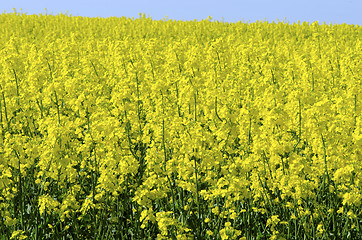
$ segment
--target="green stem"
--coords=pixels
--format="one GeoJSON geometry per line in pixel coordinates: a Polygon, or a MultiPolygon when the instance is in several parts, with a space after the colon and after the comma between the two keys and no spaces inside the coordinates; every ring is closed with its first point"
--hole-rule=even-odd
{"type": "Polygon", "coordinates": [[[2,109],[2,105],[0,100],[0,123],[2,130],[3,128],[3,120],[2,109]]]}
{"type": "Polygon", "coordinates": [[[248,139],[249,153],[250,151],[250,147],[252,139],[251,134],[251,132],[252,120],[250,116],[249,121],[249,128],[248,135],[248,139]]]}
{"type": "Polygon", "coordinates": [[[178,102],[179,98],[179,94],[178,85],[176,81],[175,85],[176,83],[176,94],[177,100],[176,104],[178,109],[178,113],[179,117],[183,117],[181,115],[181,111],[179,110],[181,110],[179,105],[178,102]]]}
{"type": "MultiPolygon", "coordinates": [[[[322,133],[321,132],[321,137],[323,145],[323,147],[324,155],[323,153],[325,168],[325,174],[327,178],[328,184],[330,179],[329,178],[329,177],[327,165],[327,161],[326,156],[327,158],[326,149],[325,140],[322,133]]],[[[325,180],[325,178],[323,178],[323,183],[325,180]]]]}
{"type": "Polygon", "coordinates": [[[196,102],[197,104],[196,96],[196,92],[194,95],[194,99],[195,113],[195,123],[197,120],[197,107],[196,102]]]}
{"type": "Polygon", "coordinates": [[[137,71],[136,74],[136,82],[137,86],[136,84],[137,90],[137,112],[139,123],[139,134],[142,135],[141,121],[140,108],[140,96],[139,85],[139,81],[137,71]]]}
{"type": "Polygon", "coordinates": [[[36,102],[40,110],[41,116],[41,118],[44,118],[43,113],[43,106],[41,100],[40,103],[38,99],[36,99],[36,102]]]}
{"type": "Polygon", "coordinates": [[[217,118],[221,121],[223,121],[218,114],[217,107],[217,97],[215,97],[215,111],[217,118]]]}
{"type": "Polygon", "coordinates": [[[354,121],[354,125],[356,128],[357,114],[357,94],[355,94],[354,97],[354,108],[355,112],[354,121]]]}
{"type": "Polygon", "coordinates": [[[299,103],[298,107],[299,109],[298,113],[299,119],[299,129],[298,140],[295,146],[294,145],[294,150],[295,152],[296,148],[299,144],[301,140],[301,123],[302,119],[301,114],[301,102],[299,97],[298,101],[299,103]]]}
{"type": "Polygon", "coordinates": [[[99,76],[95,66],[92,61],[90,61],[93,68],[97,77],[98,79],[99,77],[99,76]]]}
{"type": "Polygon", "coordinates": [[[201,237],[203,226],[203,222],[201,216],[201,206],[199,194],[198,174],[197,167],[197,161],[195,156],[193,156],[194,160],[195,177],[196,193],[196,200],[198,208],[199,231],[200,237],[201,237]]]}
{"type": "Polygon", "coordinates": [[[60,126],[61,124],[60,117],[60,113],[58,99],[56,91],[54,91],[55,95],[55,98],[56,102],[55,102],[57,110],[58,122],[60,126]]]}
{"type": "Polygon", "coordinates": [[[6,102],[4,92],[2,92],[3,99],[4,103],[4,108],[5,118],[8,125],[9,125],[8,119],[7,110],[6,102]]]}
{"type": "Polygon", "coordinates": [[[176,214],[175,199],[175,195],[174,195],[172,183],[170,177],[168,176],[167,169],[167,155],[165,143],[165,131],[164,124],[164,120],[163,118],[162,125],[162,145],[164,152],[164,171],[166,175],[166,177],[170,186],[170,189],[172,197],[173,205],[173,209],[174,215],[176,214]]]}
{"type": "Polygon", "coordinates": [[[25,210],[24,204],[22,190],[22,179],[21,168],[21,164],[20,157],[17,151],[14,149],[15,154],[18,159],[19,174],[18,178],[19,183],[18,184],[18,198],[19,202],[14,204],[16,204],[16,205],[20,203],[20,218],[22,230],[24,227],[24,220],[23,222],[24,208],[25,210]]]}
{"type": "Polygon", "coordinates": [[[18,79],[15,69],[13,69],[13,71],[15,79],[17,91],[17,98],[18,96],[17,100],[17,104],[20,105],[19,100],[20,100],[19,97],[20,96],[19,91],[18,79]]]}
{"type": "Polygon", "coordinates": [[[51,66],[49,63],[48,59],[45,60],[47,60],[47,64],[49,69],[51,79],[53,80],[53,78],[51,66]]]}

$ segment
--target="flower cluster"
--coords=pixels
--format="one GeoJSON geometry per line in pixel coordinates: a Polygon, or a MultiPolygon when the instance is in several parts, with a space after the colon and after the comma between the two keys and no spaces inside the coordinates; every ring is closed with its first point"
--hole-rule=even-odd
{"type": "Polygon", "coordinates": [[[103,239],[292,239],[361,238],[362,161],[361,106],[362,47],[360,25],[295,24],[259,22],[253,23],[227,23],[208,20],[188,22],[168,20],[155,21],[142,15],[138,19],[122,18],[88,18],[63,15],[29,15],[16,13],[0,14],[0,237],[8,239],[42,238],[103,239]]]}

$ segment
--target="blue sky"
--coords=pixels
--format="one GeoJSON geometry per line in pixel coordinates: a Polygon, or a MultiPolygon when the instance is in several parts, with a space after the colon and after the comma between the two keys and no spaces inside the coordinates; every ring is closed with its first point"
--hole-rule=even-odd
{"type": "Polygon", "coordinates": [[[205,19],[209,16],[216,20],[232,22],[239,21],[247,22],[264,21],[287,21],[291,23],[299,20],[302,21],[313,22],[339,24],[345,23],[362,25],[362,0],[237,0],[139,0],[61,0],[0,0],[0,12],[13,12],[14,7],[19,13],[21,8],[23,13],[31,14],[48,13],[48,14],[67,13],[75,16],[104,17],[115,16],[138,17],[140,13],[144,13],[156,20],[162,19],[168,16],[169,19],[184,20],[205,19]]]}

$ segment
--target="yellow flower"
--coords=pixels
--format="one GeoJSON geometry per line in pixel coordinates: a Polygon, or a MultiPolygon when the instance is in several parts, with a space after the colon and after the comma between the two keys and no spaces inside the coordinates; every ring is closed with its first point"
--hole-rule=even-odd
{"type": "Polygon", "coordinates": [[[321,233],[322,235],[325,231],[323,223],[319,223],[317,227],[318,234],[321,236],[321,233]]]}
{"type": "Polygon", "coordinates": [[[350,219],[355,219],[357,217],[355,213],[351,210],[350,209],[347,213],[347,215],[348,215],[350,219]]]}
{"type": "Polygon", "coordinates": [[[11,236],[10,239],[17,239],[21,240],[29,238],[28,237],[23,230],[16,230],[18,231],[14,231],[11,236]]]}
{"type": "Polygon", "coordinates": [[[236,219],[237,217],[237,213],[234,211],[233,211],[230,216],[231,219],[236,219]]]}
{"type": "Polygon", "coordinates": [[[344,206],[340,207],[337,211],[338,215],[339,214],[343,213],[344,209],[343,207],[344,206]]]}
{"type": "Polygon", "coordinates": [[[287,208],[292,208],[293,206],[294,205],[290,202],[287,202],[286,205],[287,208]]]}
{"type": "Polygon", "coordinates": [[[229,239],[229,235],[228,237],[227,232],[225,228],[223,229],[222,229],[219,231],[221,239],[224,240],[225,239],[229,239]]]}
{"type": "Polygon", "coordinates": [[[213,236],[213,232],[211,230],[207,230],[206,233],[207,235],[212,236],[213,236]]]}
{"type": "MultiPolygon", "coordinates": [[[[247,213],[246,209],[239,209],[240,203],[252,203],[250,211],[256,215],[268,215],[269,204],[278,204],[273,216],[269,215],[266,223],[272,239],[281,239],[289,228],[277,224],[286,225],[286,213],[291,212],[290,220],[308,219],[305,226],[311,229],[316,228],[317,237],[325,238],[322,226],[308,222],[325,217],[326,212],[344,214],[354,221],[362,202],[360,156],[361,143],[360,90],[361,83],[359,26],[345,24],[333,26],[305,23],[301,24],[237,23],[224,25],[208,20],[199,22],[154,21],[141,14],[140,19],[112,18],[107,19],[44,15],[38,16],[15,13],[0,15],[4,31],[0,31],[0,185],[0,214],[6,226],[12,228],[18,226],[14,202],[21,192],[33,192],[32,186],[41,194],[35,199],[23,199],[27,212],[37,209],[42,216],[49,213],[55,222],[62,222],[76,215],[82,223],[93,210],[105,213],[132,203],[131,211],[120,211],[133,216],[124,216],[128,223],[137,215],[142,228],[147,229],[149,221],[153,223],[151,231],[161,233],[151,238],[167,239],[171,237],[186,239],[191,237],[187,224],[197,215],[196,208],[203,202],[213,213],[203,221],[210,227],[218,219],[225,219],[225,228],[210,238],[235,239],[241,236],[241,231],[232,228],[233,222],[247,213]],[[318,194],[323,187],[342,198],[343,208],[329,209],[328,201],[318,202],[318,194]],[[181,205],[187,214],[178,219],[178,215],[165,209],[178,211],[181,205]],[[74,27],[86,30],[74,32],[74,27]],[[327,174],[334,185],[328,184],[327,174]]],[[[19,230],[11,234],[15,240],[27,235],[19,230]]],[[[111,213],[110,220],[115,223],[120,212],[111,213]]],[[[95,222],[84,225],[90,229],[95,222]]],[[[211,236],[214,229],[207,229],[211,236]]]]}
{"type": "Polygon", "coordinates": [[[216,216],[217,215],[221,212],[219,212],[219,207],[217,206],[212,209],[212,214],[213,212],[216,216]]]}

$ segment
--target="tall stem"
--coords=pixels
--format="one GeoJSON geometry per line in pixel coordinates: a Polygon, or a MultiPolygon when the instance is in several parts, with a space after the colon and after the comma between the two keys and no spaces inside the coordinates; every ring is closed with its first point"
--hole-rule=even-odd
{"type": "Polygon", "coordinates": [[[167,172],[167,155],[165,143],[165,131],[164,124],[164,120],[163,118],[162,125],[162,145],[164,153],[164,169],[166,176],[167,180],[169,184],[172,197],[173,207],[173,211],[174,217],[176,212],[175,201],[175,195],[174,195],[172,183],[170,178],[167,172]]]}

